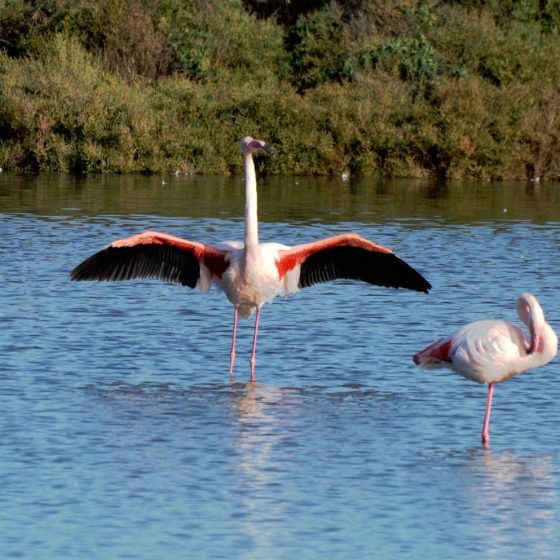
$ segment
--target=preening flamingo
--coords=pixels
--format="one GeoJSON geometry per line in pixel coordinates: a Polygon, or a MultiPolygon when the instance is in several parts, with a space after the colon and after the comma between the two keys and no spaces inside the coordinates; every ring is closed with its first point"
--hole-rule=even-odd
{"type": "Polygon", "coordinates": [[[483,320],[467,324],[448,337],[439,339],[413,356],[413,362],[426,368],[448,367],[468,379],[481,383],[488,384],[488,394],[481,437],[484,445],[489,443],[489,424],[494,384],[504,381],[519,373],[548,363],[557,354],[557,336],[545,319],[543,311],[536,297],[528,293],[523,293],[518,297],[516,306],[519,317],[527,325],[530,335],[529,340],[520,328],[508,322],[496,320],[483,320]]]}
{"type": "Polygon", "coordinates": [[[238,315],[248,317],[256,311],[251,360],[251,382],[255,379],[256,344],[261,307],[279,295],[289,295],[305,287],[339,278],[354,279],[382,286],[397,288],[401,287],[427,293],[431,286],[421,275],[388,249],[351,233],[291,247],[275,243],[259,243],[258,237],[256,176],[252,153],[258,150],[273,151],[264,141],[246,137],[240,142],[244,165],[246,198],[244,242],[228,242],[212,245],[178,238],[162,233],[149,231],[124,239],[115,241],[77,266],[69,275],[72,280],[114,281],[141,278],[153,278],[184,285],[205,292],[214,284],[223,290],[235,309],[230,357],[230,377],[232,381],[234,364],[238,315]]]}

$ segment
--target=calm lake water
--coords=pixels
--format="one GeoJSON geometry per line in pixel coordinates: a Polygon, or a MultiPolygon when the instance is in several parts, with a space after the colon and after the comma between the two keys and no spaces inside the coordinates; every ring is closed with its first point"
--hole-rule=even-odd
{"type": "Polygon", "coordinates": [[[255,385],[247,384],[253,321],[240,321],[235,385],[229,383],[228,368],[233,309],[221,292],[199,294],[183,287],[148,281],[108,284],[68,282],[68,271],[113,239],[151,229],[206,242],[243,238],[243,180],[162,177],[22,177],[0,174],[0,278],[2,282],[0,348],[0,559],[178,559],[189,558],[268,559],[367,558],[558,559],[560,547],[560,382],[558,359],[496,387],[488,451],[479,444],[487,389],[448,372],[419,370],[410,360],[415,351],[466,322],[484,318],[502,318],[516,322],[515,301],[520,291],[532,291],[540,300],[550,323],[560,331],[560,184],[472,184],[365,180],[349,182],[289,178],[261,180],[259,195],[261,239],[293,244],[351,231],[390,247],[434,284],[430,295],[342,281],[313,287],[262,309],[255,385]]]}

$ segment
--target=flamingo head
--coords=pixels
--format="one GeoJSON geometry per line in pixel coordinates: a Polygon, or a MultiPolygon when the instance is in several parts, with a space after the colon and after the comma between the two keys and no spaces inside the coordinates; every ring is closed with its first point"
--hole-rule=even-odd
{"type": "Polygon", "coordinates": [[[252,154],[254,151],[262,149],[271,154],[273,153],[272,148],[262,140],[253,139],[251,136],[247,136],[241,139],[240,144],[241,150],[243,154],[252,154]]]}
{"type": "Polygon", "coordinates": [[[528,293],[522,293],[517,300],[517,311],[520,318],[528,327],[531,335],[531,340],[529,353],[541,354],[546,363],[556,355],[557,351],[557,337],[553,330],[545,320],[544,313],[536,297],[528,293]]]}
{"type": "Polygon", "coordinates": [[[530,354],[534,353],[535,355],[539,357],[539,362],[544,364],[551,360],[557,354],[558,344],[558,340],[556,335],[551,326],[547,323],[545,323],[541,331],[533,336],[531,342],[528,352],[530,354]]]}
{"type": "Polygon", "coordinates": [[[520,318],[527,326],[531,332],[531,334],[541,329],[545,322],[544,313],[536,297],[528,293],[522,293],[517,300],[516,306],[517,312],[520,318]]]}

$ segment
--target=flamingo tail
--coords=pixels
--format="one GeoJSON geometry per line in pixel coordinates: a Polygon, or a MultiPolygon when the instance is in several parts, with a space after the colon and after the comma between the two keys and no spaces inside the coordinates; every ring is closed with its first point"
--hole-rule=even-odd
{"type": "Polygon", "coordinates": [[[452,344],[452,340],[448,338],[440,338],[413,356],[414,363],[425,368],[432,368],[443,367],[447,365],[451,362],[450,352],[450,348],[452,344]]]}

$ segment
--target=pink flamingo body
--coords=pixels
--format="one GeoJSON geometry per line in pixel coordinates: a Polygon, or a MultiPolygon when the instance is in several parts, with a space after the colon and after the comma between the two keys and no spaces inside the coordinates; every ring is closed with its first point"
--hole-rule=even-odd
{"type": "Polygon", "coordinates": [[[258,243],[256,177],[252,154],[257,149],[271,150],[263,141],[245,137],[241,141],[245,173],[246,197],[244,242],[231,241],[212,245],[184,239],[158,232],[149,231],[124,239],[115,241],[77,266],[69,275],[72,280],[118,281],[139,278],[153,278],[180,284],[206,292],[214,285],[222,289],[235,308],[230,361],[230,376],[233,382],[237,322],[238,316],[248,317],[257,311],[251,358],[251,382],[254,378],[257,334],[261,307],[279,295],[289,296],[303,287],[340,278],[348,278],[388,287],[402,287],[427,293],[431,286],[422,276],[388,249],[351,233],[291,247],[276,243],[258,243]]]}
{"type": "Polygon", "coordinates": [[[543,311],[536,298],[532,294],[522,293],[517,300],[517,311],[520,318],[527,326],[530,334],[529,339],[520,328],[508,322],[496,320],[484,320],[467,324],[448,337],[440,338],[413,356],[413,362],[426,368],[448,367],[465,378],[488,385],[488,395],[482,431],[482,440],[485,445],[489,442],[489,424],[494,385],[506,380],[519,373],[548,363],[557,354],[557,336],[545,320],[543,311]]]}

